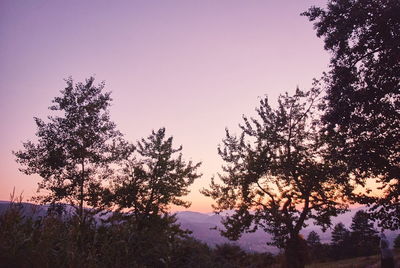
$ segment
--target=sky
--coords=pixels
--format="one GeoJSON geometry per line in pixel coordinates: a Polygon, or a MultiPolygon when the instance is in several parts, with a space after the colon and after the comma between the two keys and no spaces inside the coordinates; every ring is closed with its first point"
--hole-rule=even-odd
{"type": "Polygon", "coordinates": [[[35,195],[40,177],[23,175],[11,151],[22,149],[22,142],[35,139],[36,128],[32,117],[45,118],[52,113],[48,110],[52,100],[66,86],[64,79],[72,76],[77,83],[93,75],[97,82],[106,81],[106,90],[112,92],[111,118],[129,141],[133,142],[150,134],[151,130],[166,127],[167,135],[173,136],[176,146],[182,145],[184,159],[203,162],[200,171],[204,175],[191,186],[191,192],[185,199],[193,202],[189,210],[210,213],[212,200],[200,195],[199,190],[210,183],[210,178],[220,172],[223,163],[217,153],[217,147],[223,139],[226,127],[236,134],[243,114],[252,116],[261,96],[267,95],[272,104],[276,103],[277,97],[287,91],[292,93],[298,85],[302,89],[309,89],[314,77],[318,78],[328,68],[329,54],[323,48],[323,41],[317,37],[311,23],[300,14],[312,5],[325,6],[325,1],[289,0],[285,1],[191,0],[108,1],[94,0],[79,1],[43,0],[1,0],[0,8],[0,200],[9,200],[13,189],[27,200],[35,195]]]}

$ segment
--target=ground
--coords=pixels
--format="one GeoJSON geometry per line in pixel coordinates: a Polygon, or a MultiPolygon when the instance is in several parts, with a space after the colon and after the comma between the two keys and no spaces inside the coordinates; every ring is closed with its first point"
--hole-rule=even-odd
{"type": "MultiPolygon", "coordinates": [[[[337,261],[333,262],[319,263],[315,263],[305,266],[308,268],[379,268],[380,266],[380,256],[378,255],[374,255],[376,256],[362,257],[356,258],[337,261]]],[[[394,252],[395,256],[395,266],[396,268],[400,268],[400,250],[397,250],[394,252]]]]}

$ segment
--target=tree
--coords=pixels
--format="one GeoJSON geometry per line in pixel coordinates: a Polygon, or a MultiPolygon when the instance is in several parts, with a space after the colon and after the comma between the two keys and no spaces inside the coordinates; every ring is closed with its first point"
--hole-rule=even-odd
{"type": "Polygon", "coordinates": [[[378,250],[379,242],[379,238],[373,224],[369,218],[369,214],[362,210],[357,211],[352,220],[351,229],[352,230],[351,235],[351,240],[357,256],[366,256],[376,254],[378,250]]]}
{"type": "Polygon", "coordinates": [[[216,267],[215,263],[212,249],[206,244],[191,237],[186,238],[188,239],[182,239],[176,242],[173,249],[171,259],[170,267],[190,267],[194,268],[207,267],[216,267]]]}
{"type": "Polygon", "coordinates": [[[259,118],[243,117],[244,123],[240,125],[242,131],[239,137],[233,135],[227,130],[223,145],[217,149],[225,164],[223,168],[224,173],[218,176],[222,183],[217,183],[213,177],[209,189],[203,189],[202,193],[215,199],[216,203],[213,207],[216,213],[226,210],[234,210],[233,214],[225,218],[223,222],[226,229],[221,233],[231,239],[238,239],[243,232],[250,232],[259,227],[273,235],[273,244],[285,249],[287,262],[289,267],[300,267],[304,266],[302,246],[304,239],[299,239],[299,233],[305,225],[306,220],[312,219],[324,229],[331,225],[330,218],[344,212],[346,207],[342,202],[343,194],[349,191],[346,179],[335,176],[341,173],[341,166],[332,167],[330,163],[324,160],[323,142],[320,138],[318,127],[318,118],[315,112],[317,104],[318,92],[317,88],[305,93],[298,89],[293,96],[285,95],[280,97],[278,101],[278,108],[274,110],[269,106],[267,98],[261,100],[260,105],[256,110],[259,118]]]}
{"type": "Polygon", "coordinates": [[[349,257],[351,257],[353,252],[351,251],[353,250],[352,245],[350,238],[350,231],[345,227],[343,223],[340,222],[334,226],[332,233],[331,244],[331,254],[334,260],[335,259],[341,259],[349,257]]]}
{"type": "Polygon", "coordinates": [[[82,223],[84,219],[84,206],[88,205],[98,209],[101,204],[101,196],[104,189],[103,183],[112,175],[110,165],[128,156],[134,148],[124,141],[121,133],[116,129],[116,125],[110,120],[108,109],[112,100],[109,93],[102,92],[105,86],[104,82],[96,86],[92,76],[83,83],[74,84],[72,78],[66,79],[67,87],[61,91],[61,96],[54,98],[53,105],[48,108],[56,113],[52,116],[48,116],[48,123],[38,118],[34,118],[38,129],[36,135],[38,139],[36,143],[30,141],[23,143],[24,149],[14,153],[18,161],[22,166],[21,171],[28,175],[37,174],[42,178],[38,190],[45,190],[46,194],[36,198],[44,203],[56,204],[60,202],[66,202],[77,208],[77,213],[82,223]]]}
{"type": "Polygon", "coordinates": [[[310,257],[313,260],[315,260],[319,259],[324,256],[325,251],[325,247],[321,243],[320,237],[317,232],[313,231],[311,231],[308,235],[306,241],[307,244],[310,257]]]}
{"type": "Polygon", "coordinates": [[[246,261],[247,253],[237,245],[226,243],[222,243],[224,244],[216,245],[214,252],[216,256],[215,258],[216,260],[216,266],[219,267],[248,267],[249,265],[246,261]]]}
{"type": "Polygon", "coordinates": [[[332,159],[346,163],[360,185],[365,186],[366,179],[373,178],[380,184],[381,193],[371,196],[367,194],[358,196],[356,201],[372,206],[373,217],[379,219],[383,227],[394,229],[400,228],[400,163],[400,24],[400,2],[396,0],[329,0],[326,9],[313,7],[303,14],[313,21],[318,37],[324,37],[325,49],[331,52],[330,70],[323,78],[326,89],[326,105],[323,120],[330,145],[332,159]]]}
{"type": "Polygon", "coordinates": [[[343,223],[340,222],[334,226],[334,228],[332,232],[332,238],[331,240],[332,244],[337,245],[341,245],[343,244],[349,239],[350,235],[350,231],[345,227],[343,223]]]}
{"type": "Polygon", "coordinates": [[[165,136],[165,128],[162,128],[157,131],[152,131],[152,134],[146,139],[142,139],[137,142],[136,156],[132,159],[126,159],[122,172],[115,183],[114,189],[113,202],[119,211],[130,212],[138,226],[139,230],[149,219],[167,213],[170,205],[189,207],[190,202],[179,199],[189,193],[188,187],[201,175],[196,172],[201,163],[185,162],[182,157],[182,145],[178,148],[173,148],[173,138],[165,136]]]}
{"type": "Polygon", "coordinates": [[[321,244],[320,237],[315,231],[311,231],[308,235],[306,240],[308,245],[308,246],[313,248],[317,247],[321,244]]]}

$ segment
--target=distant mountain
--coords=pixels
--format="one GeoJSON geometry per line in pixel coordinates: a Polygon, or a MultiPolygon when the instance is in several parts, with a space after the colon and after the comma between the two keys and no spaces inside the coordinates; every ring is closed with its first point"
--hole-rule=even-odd
{"type": "MultiPolygon", "coordinates": [[[[206,243],[211,246],[222,243],[228,242],[237,244],[246,250],[262,252],[267,251],[275,254],[279,252],[279,249],[268,245],[265,243],[271,241],[271,235],[260,230],[253,233],[245,233],[237,242],[232,242],[221,236],[215,228],[223,229],[223,225],[221,223],[223,216],[217,215],[212,215],[203,213],[187,211],[176,212],[177,220],[181,225],[181,226],[192,231],[194,237],[206,243]]],[[[321,242],[325,243],[329,243],[331,239],[331,234],[332,230],[327,230],[326,232],[322,232],[320,227],[314,225],[312,221],[309,221],[307,226],[301,233],[305,239],[312,230],[320,234],[321,242]]],[[[354,208],[344,214],[340,215],[332,220],[333,224],[332,227],[341,221],[347,228],[350,228],[352,218],[357,211],[365,208],[360,207],[358,208],[354,208]]],[[[384,231],[389,241],[392,242],[399,233],[400,235],[400,230],[395,231],[384,231]]]]}
{"type": "MultiPolygon", "coordinates": [[[[35,219],[46,216],[48,212],[48,210],[50,206],[48,205],[39,205],[25,202],[17,203],[12,203],[8,201],[0,201],[0,214],[1,214],[11,206],[11,205],[19,207],[24,217],[31,217],[35,219]]],[[[74,209],[71,205],[63,204],[64,208],[67,213],[65,214],[71,214],[74,209]]]]}
{"type": "Polygon", "coordinates": [[[271,235],[259,230],[254,233],[249,233],[243,234],[239,240],[234,242],[220,235],[219,231],[214,228],[222,229],[223,225],[221,224],[222,216],[220,215],[212,215],[196,212],[186,211],[176,212],[177,220],[181,225],[181,227],[193,231],[192,236],[206,243],[210,246],[214,246],[223,243],[229,243],[236,244],[248,251],[252,251],[277,253],[278,249],[275,247],[267,245],[266,242],[271,240],[271,235]]]}
{"type": "Polygon", "coordinates": [[[31,217],[35,218],[45,216],[47,212],[47,206],[37,205],[30,203],[23,202],[21,203],[11,203],[7,201],[0,201],[0,214],[4,213],[9,207],[10,209],[11,204],[15,205],[20,206],[22,212],[25,217],[31,217]]]}

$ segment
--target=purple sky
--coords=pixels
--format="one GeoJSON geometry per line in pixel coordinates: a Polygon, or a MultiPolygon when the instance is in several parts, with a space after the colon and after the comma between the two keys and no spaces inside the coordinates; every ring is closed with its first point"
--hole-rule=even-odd
{"type": "Polygon", "coordinates": [[[0,200],[8,200],[14,186],[17,193],[23,192],[25,200],[35,195],[38,178],[29,177],[20,173],[11,151],[21,149],[23,141],[35,138],[34,116],[45,118],[49,113],[48,107],[53,99],[65,85],[63,79],[72,76],[75,81],[81,81],[94,74],[98,82],[105,80],[107,89],[112,91],[113,102],[111,116],[128,140],[133,141],[146,136],[154,129],[165,126],[169,135],[173,135],[177,145],[182,144],[185,158],[204,162],[200,171],[205,175],[195,183],[188,198],[193,204],[190,210],[201,211],[211,211],[210,205],[212,201],[201,196],[199,189],[208,185],[212,175],[220,171],[221,162],[216,149],[224,135],[224,130],[226,126],[235,132],[243,114],[252,115],[260,96],[268,95],[271,102],[275,102],[278,95],[287,91],[292,92],[298,86],[305,89],[310,87],[313,77],[319,77],[327,67],[329,56],[323,49],[323,41],[317,38],[310,22],[299,14],[312,5],[324,5],[325,1],[236,1],[232,0],[220,1],[163,0],[155,1],[79,1],[33,0],[29,1],[1,0],[0,8],[0,200]]]}

